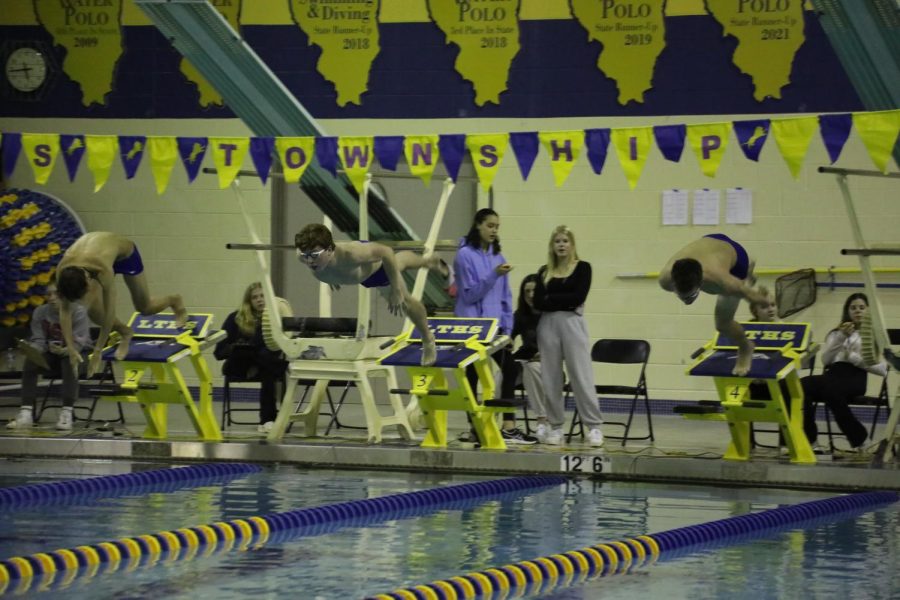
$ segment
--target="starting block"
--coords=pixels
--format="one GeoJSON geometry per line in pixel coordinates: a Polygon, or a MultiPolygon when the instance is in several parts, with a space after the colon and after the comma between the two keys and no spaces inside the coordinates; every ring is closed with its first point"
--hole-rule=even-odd
{"type": "Polygon", "coordinates": [[[226,336],[225,331],[218,331],[208,336],[213,314],[191,314],[184,329],[176,329],[173,314],[142,315],[136,312],[132,316],[128,324],[134,333],[127,356],[120,362],[115,359],[116,344],[103,349],[103,359],[120,363],[124,370],[124,378],[122,384],[91,389],[91,393],[103,398],[120,402],[139,403],[148,423],[142,437],[150,439],[165,439],[167,435],[167,407],[171,404],[184,406],[196,431],[204,441],[221,441],[222,435],[212,408],[212,379],[210,370],[202,352],[226,336]],[[199,405],[195,403],[178,365],[184,359],[189,359],[197,376],[199,385],[199,405]],[[150,373],[152,383],[143,380],[150,373]]]}
{"type": "Polygon", "coordinates": [[[389,354],[380,360],[380,364],[407,368],[413,388],[408,390],[400,389],[391,391],[416,396],[429,430],[420,447],[443,448],[447,446],[447,410],[459,410],[468,412],[483,448],[504,450],[506,446],[497,423],[496,414],[509,411],[522,402],[514,400],[489,400],[479,403],[475,391],[470,386],[465,373],[467,366],[474,365],[485,398],[493,397],[495,388],[490,355],[510,343],[509,336],[497,336],[498,324],[495,318],[430,318],[427,323],[435,336],[438,347],[436,361],[432,366],[421,367],[422,349],[422,335],[415,328],[395,339],[389,354]],[[449,385],[455,379],[455,387],[449,385]]]}
{"type": "Polygon", "coordinates": [[[791,462],[812,464],[817,461],[803,430],[803,394],[798,374],[801,361],[809,347],[809,325],[804,323],[770,323],[749,322],[741,324],[747,336],[756,345],[750,370],[744,377],[732,375],[737,355],[737,344],[720,333],[699,351],[699,357],[687,371],[687,375],[713,377],[720,402],[703,402],[697,406],[677,406],[675,411],[690,419],[724,421],[728,423],[732,440],[724,456],[725,459],[747,461],[750,457],[750,422],[771,422],[779,426],[789,450],[791,462]],[[764,382],[771,398],[752,398],[750,384],[756,381],[764,382]],[[781,389],[780,381],[785,382],[790,397],[784,398],[781,389]],[[790,404],[790,416],[785,409],[790,404]]]}

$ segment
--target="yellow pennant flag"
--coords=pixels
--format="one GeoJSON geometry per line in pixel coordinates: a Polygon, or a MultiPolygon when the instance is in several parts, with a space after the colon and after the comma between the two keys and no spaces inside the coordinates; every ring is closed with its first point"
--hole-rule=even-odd
{"type": "Polygon", "coordinates": [[[803,117],[802,118],[774,119],[770,122],[772,134],[781,153],[787,164],[794,179],[798,179],[810,143],[818,127],[818,117],[803,117]]]}
{"type": "Polygon", "coordinates": [[[696,156],[703,174],[709,177],[715,177],[725,152],[732,127],[731,123],[710,123],[708,124],[688,124],[686,133],[688,141],[696,156]]]}
{"type": "Polygon", "coordinates": [[[314,155],[314,137],[277,137],[275,141],[276,150],[283,168],[284,182],[291,184],[298,182],[310,164],[314,155]]]}
{"type": "Polygon", "coordinates": [[[361,194],[366,175],[371,167],[374,155],[373,136],[365,136],[351,137],[343,136],[338,138],[338,152],[343,165],[345,173],[352,182],[357,192],[361,194]]]}
{"type": "Polygon", "coordinates": [[[611,138],[624,173],[631,189],[635,188],[640,177],[651,147],[653,138],[652,127],[640,127],[638,128],[613,128],[611,132],[611,138]]]}
{"type": "Polygon", "coordinates": [[[578,159],[584,144],[584,130],[571,130],[569,131],[561,131],[539,132],[539,138],[550,158],[555,184],[558,188],[564,183],[578,159]]]}
{"type": "Polygon", "coordinates": [[[22,133],[21,140],[26,156],[33,170],[36,184],[45,184],[51,173],[60,148],[59,134],[36,134],[22,133]]]}
{"type": "Polygon", "coordinates": [[[220,189],[228,187],[235,178],[242,165],[245,156],[249,148],[249,137],[210,137],[209,141],[218,176],[220,189]]]}
{"type": "Polygon", "coordinates": [[[900,132],[900,110],[878,112],[856,113],[852,115],[854,127],[862,140],[871,158],[880,172],[887,173],[888,162],[900,132]]]}
{"type": "Polygon", "coordinates": [[[118,150],[118,136],[85,135],[87,159],[87,164],[93,175],[95,181],[94,192],[96,193],[104,186],[108,179],[110,171],[118,150]]]}
{"type": "Polygon", "coordinates": [[[432,135],[406,136],[404,140],[404,154],[411,173],[421,178],[425,185],[429,186],[436,165],[440,156],[438,145],[439,135],[432,135]]]}
{"type": "Polygon", "coordinates": [[[508,143],[509,133],[500,133],[498,134],[484,134],[468,135],[466,139],[466,145],[471,155],[474,167],[484,191],[489,191],[503,158],[508,143]]]}
{"type": "Polygon", "coordinates": [[[178,157],[178,152],[177,143],[175,137],[154,137],[148,137],[148,142],[151,166],[151,168],[156,185],[156,190],[158,195],[162,195],[165,191],[168,185],[173,167],[178,157]]]}

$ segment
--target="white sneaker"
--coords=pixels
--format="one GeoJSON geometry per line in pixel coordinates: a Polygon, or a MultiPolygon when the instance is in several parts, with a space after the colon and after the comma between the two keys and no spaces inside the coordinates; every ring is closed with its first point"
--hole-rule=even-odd
{"type": "Polygon", "coordinates": [[[535,435],[540,443],[545,443],[545,440],[550,431],[550,426],[546,423],[539,423],[535,431],[535,435]]]}
{"type": "Polygon", "coordinates": [[[16,418],[7,423],[7,429],[19,429],[32,427],[33,423],[33,408],[22,406],[16,418]]]}
{"type": "Polygon", "coordinates": [[[60,411],[56,425],[56,430],[67,431],[71,431],[73,427],[73,410],[70,408],[64,408],[60,411]]]}
{"type": "Polygon", "coordinates": [[[549,445],[561,445],[563,438],[563,428],[550,428],[544,439],[543,443],[549,445]]]}
{"type": "Polygon", "coordinates": [[[274,425],[274,421],[268,421],[268,422],[258,425],[257,431],[260,433],[269,433],[273,429],[274,425]]]}
{"type": "Polygon", "coordinates": [[[593,447],[602,447],[604,444],[604,438],[602,432],[599,428],[594,428],[589,430],[588,437],[588,444],[593,447]]]}

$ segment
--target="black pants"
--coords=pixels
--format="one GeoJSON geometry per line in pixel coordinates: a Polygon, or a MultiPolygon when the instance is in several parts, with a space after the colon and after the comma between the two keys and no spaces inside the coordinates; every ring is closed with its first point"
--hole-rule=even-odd
{"type": "MultiPolygon", "coordinates": [[[[504,399],[513,399],[515,395],[515,386],[520,368],[521,368],[517,361],[512,358],[512,354],[508,349],[504,348],[496,352],[492,356],[493,359],[501,369],[502,379],[500,394],[499,398],[504,399]]],[[[474,366],[469,366],[466,370],[466,377],[474,393],[477,393],[478,377],[474,366]]],[[[515,421],[515,413],[503,413],[503,419],[509,421],[515,421]]]]}
{"type": "Polygon", "coordinates": [[[259,380],[261,384],[259,418],[261,424],[275,420],[277,415],[275,389],[277,381],[283,381],[287,363],[275,354],[271,356],[258,355],[254,356],[241,355],[229,357],[223,364],[222,371],[224,375],[237,378],[247,378],[252,375],[259,380]]]}
{"type": "Polygon", "coordinates": [[[814,402],[822,402],[829,408],[840,430],[847,438],[851,446],[855,448],[863,444],[868,434],[866,427],[855,417],[848,403],[854,398],[865,394],[867,382],[867,372],[848,363],[838,362],[829,366],[823,374],[806,377],[800,380],[804,393],[804,429],[810,443],[815,443],[818,431],[815,419],[814,402]]]}

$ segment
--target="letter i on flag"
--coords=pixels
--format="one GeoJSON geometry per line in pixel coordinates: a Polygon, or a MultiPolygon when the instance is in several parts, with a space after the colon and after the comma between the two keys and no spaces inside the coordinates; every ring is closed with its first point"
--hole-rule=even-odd
{"type": "Polygon", "coordinates": [[[209,138],[214,161],[217,170],[220,189],[228,187],[238,174],[249,147],[249,137],[232,137],[222,138],[209,138]]]}
{"type": "Polygon", "coordinates": [[[500,134],[479,134],[466,136],[466,145],[472,157],[473,164],[484,191],[490,190],[492,183],[501,164],[508,143],[509,133],[500,134]]]}
{"type": "Polygon", "coordinates": [[[583,147],[585,134],[583,130],[539,132],[539,138],[550,158],[550,162],[556,187],[560,187],[568,177],[577,160],[583,147]]]}
{"type": "Polygon", "coordinates": [[[26,157],[32,167],[35,178],[35,182],[42,185],[46,183],[52,171],[59,149],[59,134],[34,134],[24,133],[21,138],[26,157]]]}
{"type": "Polygon", "coordinates": [[[352,182],[357,192],[361,194],[366,175],[370,168],[374,154],[373,144],[375,139],[371,136],[362,136],[358,137],[338,137],[338,152],[343,165],[345,173],[352,182]]]}
{"type": "Polygon", "coordinates": [[[425,185],[429,186],[436,165],[440,155],[438,144],[439,136],[433,135],[407,136],[404,141],[404,154],[411,173],[421,178],[425,185]]]}
{"type": "Polygon", "coordinates": [[[634,189],[641,175],[652,145],[653,134],[652,127],[642,127],[638,128],[612,128],[611,138],[624,173],[628,181],[630,189],[634,189]]]}
{"type": "Polygon", "coordinates": [[[155,182],[158,195],[162,195],[165,191],[170,180],[172,170],[178,157],[178,147],[175,137],[169,136],[163,137],[150,137],[148,141],[151,168],[155,182]]]}
{"type": "Polygon", "coordinates": [[[282,166],[285,183],[292,184],[297,183],[310,164],[314,153],[315,137],[277,137],[275,141],[275,148],[282,166]]]}
{"type": "Polygon", "coordinates": [[[95,194],[104,186],[108,179],[112,165],[114,161],[118,147],[118,141],[116,136],[85,135],[88,167],[94,176],[95,183],[94,190],[95,194]]]}
{"type": "Polygon", "coordinates": [[[709,124],[693,124],[687,126],[687,134],[688,142],[695,154],[703,174],[709,177],[715,177],[724,155],[727,146],[730,127],[728,123],[711,123],[709,124]]]}

